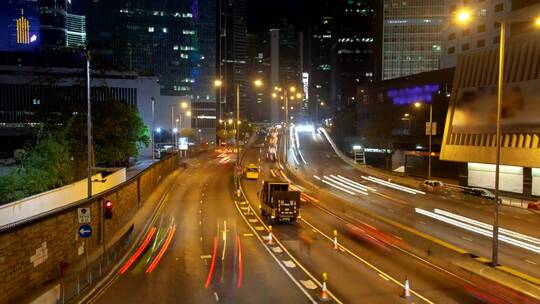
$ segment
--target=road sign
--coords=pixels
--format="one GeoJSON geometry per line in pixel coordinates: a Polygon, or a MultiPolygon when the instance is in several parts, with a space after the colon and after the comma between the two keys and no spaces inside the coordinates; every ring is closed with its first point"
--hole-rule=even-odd
{"type": "Polygon", "coordinates": [[[80,226],[78,232],[80,237],[85,238],[86,238],[90,237],[92,233],[92,229],[90,225],[85,224],[80,226]]]}
{"type": "Polygon", "coordinates": [[[80,224],[84,224],[91,223],[91,211],[89,207],[85,207],[81,208],[78,208],[78,221],[80,224]]]}
{"type": "Polygon", "coordinates": [[[179,140],[179,149],[182,150],[188,150],[188,138],[186,137],[180,137],[179,140]]]}
{"type": "Polygon", "coordinates": [[[432,124],[432,128],[430,128],[430,123],[428,122],[427,121],[425,125],[426,129],[425,134],[428,135],[430,135],[430,132],[432,136],[435,136],[437,132],[437,122],[433,122],[432,124]]]}

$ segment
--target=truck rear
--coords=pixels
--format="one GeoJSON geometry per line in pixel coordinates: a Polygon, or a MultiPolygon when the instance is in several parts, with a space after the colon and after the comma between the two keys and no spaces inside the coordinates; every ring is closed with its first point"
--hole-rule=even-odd
{"type": "Polygon", "coordinates": [[[298,191],[289,191],[289,183],[279,182],[274,182],[264,181],[263,188],[260,194],[261,208],[261,215],[266,218],[269,223],[278,222],[287,222],[294,223],[298,218],[300,203],[300,197],[301,193],[298,191]]]}

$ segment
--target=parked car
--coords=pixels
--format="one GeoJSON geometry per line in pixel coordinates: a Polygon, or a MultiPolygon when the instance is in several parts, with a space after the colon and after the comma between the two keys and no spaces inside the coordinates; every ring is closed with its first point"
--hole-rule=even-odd
{"type": "Polygon", "coordinates": [[[463,193],[471,195],[480,197],[486,199],[493,200],[495,199],[495,195],[491,192],[488,190],[481,188],[464,188],[462,191],[463,193]]]}
{"type": "Polygon", "coordinates": [[[444,194],[448,194],[449,190],[447,186],[442,182],[437,180],[425,180],[424,182],[420,184],[419,188],[424,191],[433,193],[444,194]]]}

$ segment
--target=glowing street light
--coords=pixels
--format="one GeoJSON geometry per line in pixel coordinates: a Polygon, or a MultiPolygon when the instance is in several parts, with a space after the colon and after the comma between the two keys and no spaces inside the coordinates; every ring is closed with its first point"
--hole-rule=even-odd
{"type": "Polygon", "coordinates": [[[188,106],[187,102],[182,102],[181,104],[181,108],[184,109],[186,109],[188,106]]]}
{"type": "Polygon", "coordinates": [[[290,92],[294,92],[292,93],[296,92],[296,87],[294,86],[292,86],[289,88],[290,92]]]}
{"type": "Polygon", "coordinates": [[[161,128],[157,127],[159,128],[156,128],[156,132],[159,133],[161,133],[161,128]]]}
{"type": "Polygon", "coordinates": [[[191,111],[187,111],[186,114],[188,117],[191,117],[192,113],[191,111]]]}
{"type": "Polygon", "coordinates": [[[262,80],[258,79],[257,78],[254,82],[254,85],[257,87],[259,87],[263,85],[263,84],[262,80]]]}
{"type": "Polygon", "coordinates": [[[178,132],[178,128],[173,128],[173,132],[176,133],[178,132]]]}
{"type": "Polygon", "coordinates": [[[297,93],[296,95],[296,99],[297,97],[298,99],[302,98],[302,94],[301,93],[297,93]]]}
{"type": "Polygon", "coordinates": [[[217,78],[214,82],[214,86],[217,87],[221,87],[222,85],[222,80],[218,79],[217,78]]]}
{"type": "Polygon", "coordinates": [[[233,120],[231,119],[230,120],[229,118],[228,123],[230,126],[233,122],[233,120]]]}
{"type": "Polygon", "coordinates": [[[464,24],[469,23],[472,15],[470,10],[465,8],[463,8],[457,12],[456,17],[457,22],[461,24],[464,24]]]}
{"type": "Polygon", "coordinates": [[[272,98],[277,98],[277,94],[276,93],[272,93],[272,98]]]}
{"type": "Polygon", "coordinates": [[[534,24],[536,27],[540,27],[540,16],[536,18],[534,22],[534,24]]]}

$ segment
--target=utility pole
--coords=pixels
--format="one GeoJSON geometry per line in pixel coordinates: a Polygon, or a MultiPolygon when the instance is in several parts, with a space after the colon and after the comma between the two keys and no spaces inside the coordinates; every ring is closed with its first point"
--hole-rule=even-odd
{"type": "Polygon", "coordinates": [[[155,101],[154,97],[151,97],[151,101],[152,119],[152,128],[151,132],[152,136],[151,135],[152,144],[151,142],[152,154],[152,160],[155,160],[155,133],[154,135],[155,129],[155,118],[154,114],[155,108],[155,101]]]}
{"type": "Polygon", "coordinates": [[[494,215],[493,234],[492,238],[493,242],[492,247],[492,266],[494,267],[498,265],[498,253],[499,207],[499,182],[500,160],[500,148],[501,126],[500,126],[502,102],[503,86],[504,60],[505,48],[505,32],[506,22],[502,21],[500,26],[499,59],[498,82],[497,110],[496,123],[496,156],[495,179],[495,198],[494,215]]]}
{"type": "Polygon", "coordinates": [[[428,180],[432,179],[431,178],[432,166],[432,144],[433,124],[433,117],[432,108],[432,104],[431,102],[429,106],[430,108],[430,117],[429,122],[430,126],[429,131],[429,146],[428,165],[428,180]]]}
{"type": "Polygon", "coordinates": [[[239,137],[239,133],[240,115],[240,111],[239,113],[240,107],[240,84],[237,84],[236,87],[236,126],[235,141],[237,153],[237,155],[236,162],[238,167],[239,165],[239,141],[238,143],[239,137]]]}
{"type": "Polygon", "coordinates": [[[87,102],[87,185],[88,189],[87,196],[89,199],[92,195],[92,151],[91,153],[92,145],[92,136],[91,131],[92,127],[91,114],[91,97],[90,68],[90,53],[88,49],[86,51],[86,70],[87,102]]]}

